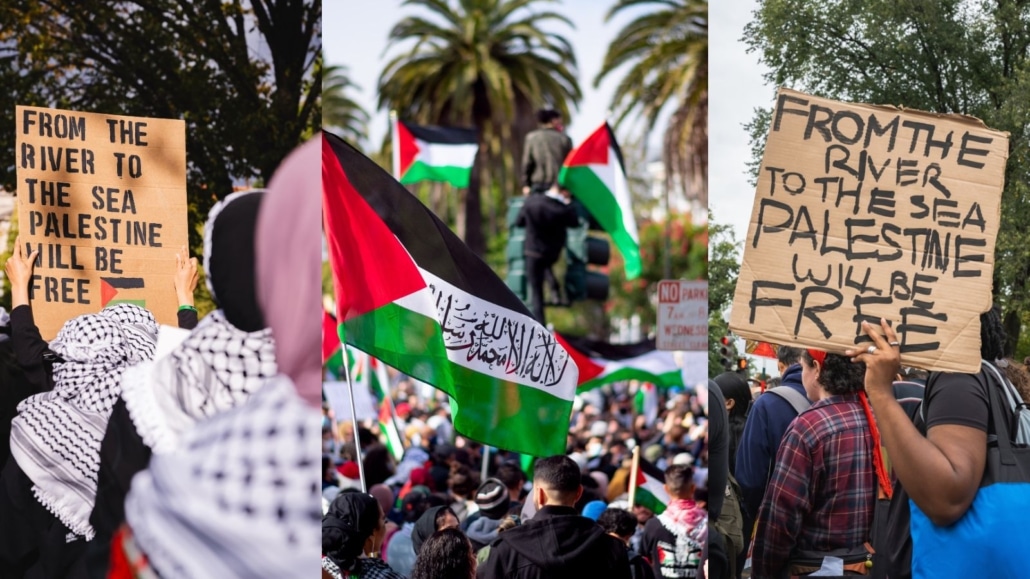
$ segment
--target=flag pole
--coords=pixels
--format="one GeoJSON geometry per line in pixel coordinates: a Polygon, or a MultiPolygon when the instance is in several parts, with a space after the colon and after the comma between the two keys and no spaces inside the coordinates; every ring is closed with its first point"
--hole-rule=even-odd
{"type": "Polygon", "coordinates": [[[632,463],[630,476],[629,497],[629,506],[628,510],[632,512],[634,506],[637,484],[637,479],[639,467],[640,444],[634,446],[634,449],[632,455],[632,463]]]}
{"type": "MultiPolygon", "coordinates": [[[[352,425],[356,454],[356,461],[358,466],[360,481],[362,492],[368,492],[361,453],[361,449],[354,397],[354,390],[347,357],[345,354],[345,359],[343,364],[345,376],[350,398],[350,406],[352,414],[352,425]]],[[[344,345],[345,349],[348,347],[344,345]]]]}
{"type": "Polygon", "coordinates": [[[487,477],[488,471],[488,466],[490,454],[490,446],[484,444],[483,447],[482,459],[481,476],[481,481],[485,481],[487,477]]]}
{"type": "Polygon", "coordinates": [[[400,179],[400,154],[399,147],[398,120],[398,116],[397,111],[392,109],[389,113],[392,145],[391,147],[392,161],[392,174],[395,179],[400,179]]]}

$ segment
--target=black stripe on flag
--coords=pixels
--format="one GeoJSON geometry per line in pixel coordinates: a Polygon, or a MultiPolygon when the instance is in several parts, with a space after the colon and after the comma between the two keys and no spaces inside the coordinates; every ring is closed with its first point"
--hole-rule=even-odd
{"type": "Polygon", "coordinates": [[[415,125],[407,122],[401,121],[414,137],[425,142],[447,144],[478,144],[478,139],[476,129],[472,128],[429,126],[415,125]]]}
{"type": "Polygon", "coordinates": [[[478,297],[496,305],[532,318],[530,311],[487,264],[470,250],[443,222],[388,173],[345,141],[330,133],[325,133],[328,142],[352,186],[365,200],[403,245],[418,266],[467,293],[478,297]]]}
{"type": "Polygon", "coordinates": [[[615,361],[637,357],[656,350],[656,341],[652,339],[630,344],[611,344],[603,341],[593,340],[583,337],[561,334],[562,338],[566,340],[571,346],[589,357],[615,361]]]}
{"type": "Polygon", "coordinates": [[[665,482],[665,473],[652,463],[641,456],[639,462],[639,467],[641,471],[664,484],[665,482]]]}
{"type": "Polygon", "coordinates": [[[117,278],[107,277],[101,277],[101,279],[112,287],[118,289],[140,289],[144,288],[144,278],[127,278],[121,277],[117,278]]]}

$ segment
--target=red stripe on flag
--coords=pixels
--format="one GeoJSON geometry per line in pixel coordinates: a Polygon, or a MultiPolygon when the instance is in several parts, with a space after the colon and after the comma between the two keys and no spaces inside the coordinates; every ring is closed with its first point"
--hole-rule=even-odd
{"type": "Polygon", "coordinates": [[[417,157],[420,150],[418,146],[417,141],[402,121],[397,120],[397,130],[399,153],[399,175],[396,176],[397,180],[406,173],[417,157]]]}
{"type": "Polygon", "coordinates": [[[331,357],[341,347],[338,330],[338,324],[331,314],[324,311],[322,331],[323,332],[322,351],[322,359],[323,363],[331,357]]]}
{"type": "Polygon", "coordinates": [[[595,363],[583,353],[573,347],[559,334],[555,333],[555,337],[559,344],[567,351],[579,370],[579,375],[578,384],[582,384],[596,377],[604,371],[604,367],[595,363]]]}
{"type": "Polygon", "coordinates": [[[341,323],[379,308],[426,287],[425,282],[410,256],[392,232],[357,190],[352,186],[327,140],[323,136],[322,163],[323,205],[324,225],[337,299],[337,321],[341,323]]]}
{"type": "Polygon", "coordinates": [[[610,138],[607,124],[604,124],[596,130],[574,150],[569,155],[563,164],[569,167],[594,164],[597,165],[607,165],[609,161],[609,156],[610,138]]]}

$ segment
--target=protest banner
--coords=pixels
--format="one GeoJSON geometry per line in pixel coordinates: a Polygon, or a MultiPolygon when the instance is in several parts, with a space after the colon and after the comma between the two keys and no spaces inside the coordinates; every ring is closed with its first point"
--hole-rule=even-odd
{"type": "Polygon", "coordinates": [[[159,323],[175,325],[177,305],[173,282],[176,251],[187,243],[185,131],[184,121],[120,116],[17,105],[15,154],[20,238],[24,248],[39,251],[30,290],[34,317],[44,339],[52,339],[66,320],[116,303],[131,302],[151,310],[159,323]]]}
{"type": "Polygon", "coordinates": [[[1008,134],[987,128],[979,119],[879,106],[838,102],[780,88],[772,116],[729,325],[741,337],[775,343],[818,348],[839,353],[870,341],[861,329],[862,320],[875,324],[884,317],[898,333],[903,364],[934,370],[976,373],[980,364],[979,314],[991,308],[995,241],[1000,223],[1001,197],[1008,151],[1008,134]]]}

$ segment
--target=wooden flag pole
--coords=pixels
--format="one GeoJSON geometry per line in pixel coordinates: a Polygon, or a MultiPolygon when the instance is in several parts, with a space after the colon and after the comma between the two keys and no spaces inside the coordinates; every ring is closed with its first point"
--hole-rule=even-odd
{"type": "Polygon", "coordinates": [[[354,439],[356,454],[356,461],[358,466],[361,488],[362,492],[368,492],[363,465],[356,409],[354,398],[354,389],[349,367],[349,357],[347,356],[346,345],[344,345],[344,371],[350,397],[350,404],[352,415],[352,426],[353,430],[352,434],[354,439]]]}
{"type": "Polygon", "coordinates": [[[389,114],[392,146],[391,148],[392,164],[391,162],[393,178],[399,180],[400,178],[400,162],[399,139],[398,129],[397,125],[398,115],[396,110],[390,110],[389,114]]]}
{"type": "Polygon", "coordinates": [[[630,477],[629,494],[629,506],[628,510],[632,513],[634,505],[636,493],[638,472],[639,468],[640,445],[635,445],[632,455],[632,461],[630,477]]]}

